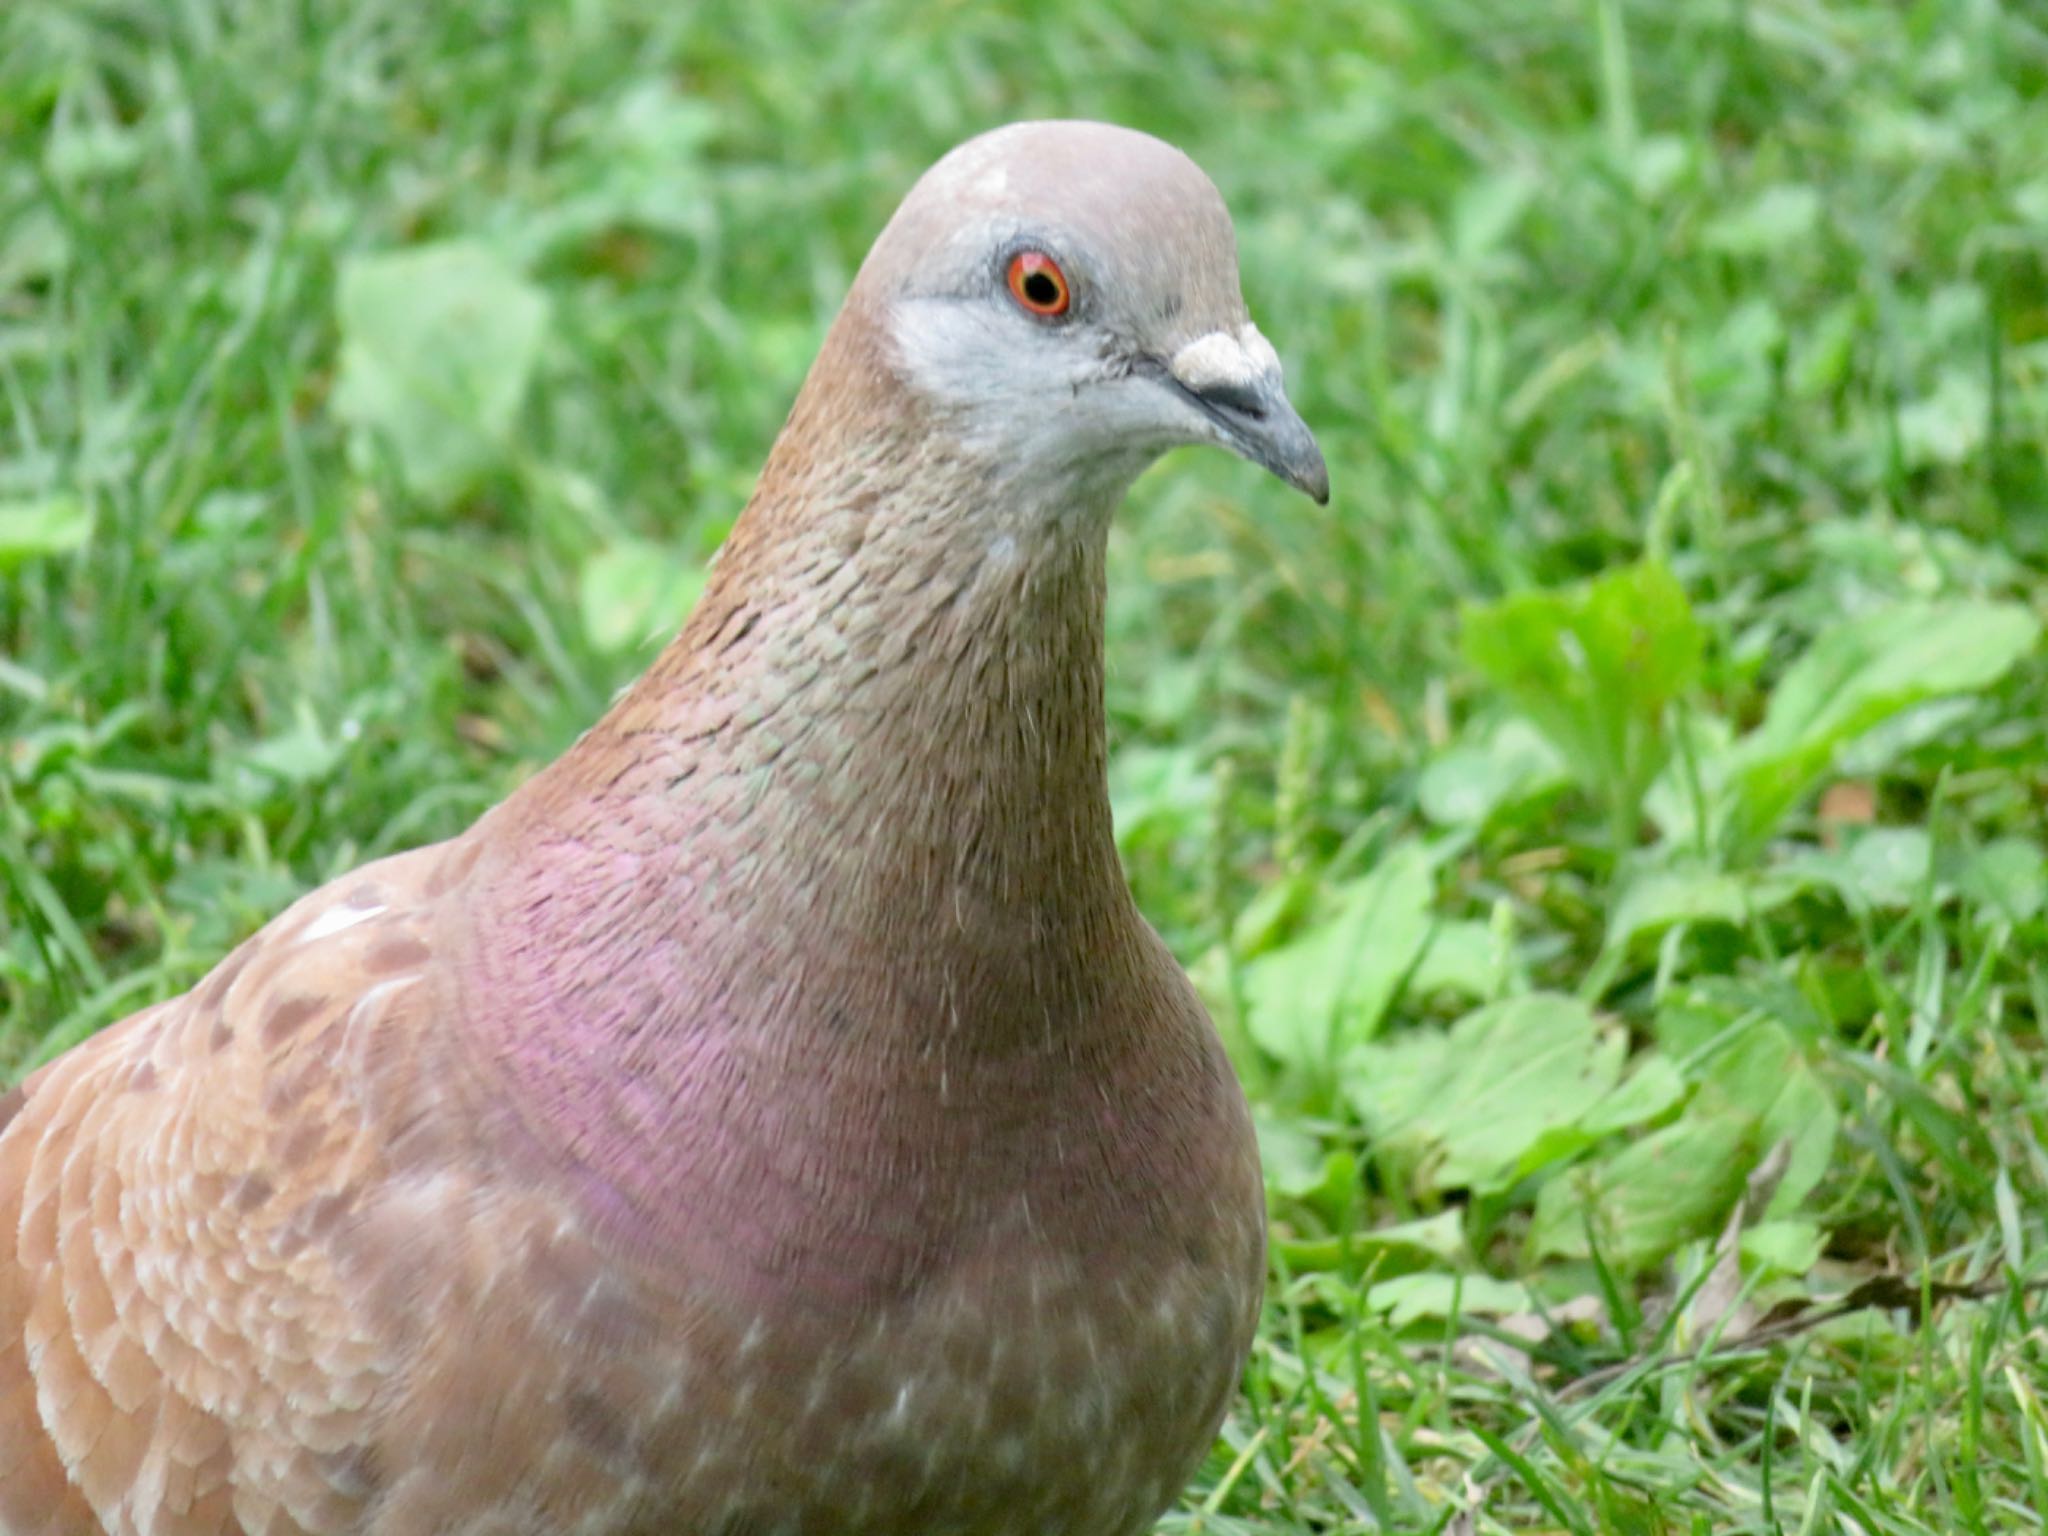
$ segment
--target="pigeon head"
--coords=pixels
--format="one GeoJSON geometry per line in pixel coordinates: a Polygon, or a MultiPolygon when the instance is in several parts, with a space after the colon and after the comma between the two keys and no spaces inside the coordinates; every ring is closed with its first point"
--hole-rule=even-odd
{"type": "Polygon", "coordinates": [[[1224,201],[1204,173],[1182,152],[1141,132],[1088,122],[1029,122],[983,134],[948,154],[917,183],[875,245],[855,285],[852,308],[880,330],[890,365],[904,388],[1011,489],[1103,504],[1162,452],[1183,444],[1212,443],[1250,459],[1322,503],[1328,499],[1328,475],[1316,441],[1283,392],[1280,360],[1249,317],[1240,288],[1234,232],[1224,201]]]}

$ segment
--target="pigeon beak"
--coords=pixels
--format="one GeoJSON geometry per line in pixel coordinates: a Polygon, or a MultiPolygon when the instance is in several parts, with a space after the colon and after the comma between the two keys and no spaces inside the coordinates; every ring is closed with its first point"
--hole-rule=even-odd
{"type": "Polygon", "coordinates": [[[1179,352],[1171,362],[1157,365],[1158,377],[1218,428],[1226,445],[1323,505],[1329,501],[1329,482],[1326,464],[1312,433],[1285,394],[1277,358],[1252,326],[1244,327],[1250,347],[1222,332],[1213,333],[1179,352]]]}
{"type": "Polygon", "coordinates": [[[1277,371],[1249,386],[1213,387],[1204,391],[1186,390],[1190,399],[1223,430],[1231,446],[1245,458],[1265,468],[1321,505],[1327,505],[1330,491],[1326,464],[1313,434],[1284,393],[1277,371]]]}

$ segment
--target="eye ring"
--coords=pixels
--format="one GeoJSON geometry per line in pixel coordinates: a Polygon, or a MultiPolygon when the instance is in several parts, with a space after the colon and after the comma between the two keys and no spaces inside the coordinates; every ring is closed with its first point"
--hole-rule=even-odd
{"type": "Polygon", "coordinates": [[[1018,252],[1009,262],[1007,279],[1010,292],[1017,303],[1030,314],[1047,319],[1057,319],[1069,311],[1071,303],[1071,288],[1059,264],[1045,251],[1032,249],[1018,252]]]}

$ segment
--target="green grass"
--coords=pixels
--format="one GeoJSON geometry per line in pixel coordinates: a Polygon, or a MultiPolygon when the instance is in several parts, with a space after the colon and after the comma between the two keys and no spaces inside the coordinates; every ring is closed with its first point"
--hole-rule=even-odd
{"type": "Polygon", "coordinates": [[[2048,16],[2019,0],[1389,0],[1371,5],[939,7],[601,0],[427,6],[390,0],[10,0],[0,36],[0,1074],[186,985],[292,895],[378,853],[452,833],[570,740],[649,655],[644,626],[679,610],[735,511],[864,246],[921,167],[970,131],[1019,115],[1110,116],[1181,142],[1238,211],[1249,297],[1328,453],[1336,495],[1323,512],[1216,455],[1179,454],[1142,483],[1113,543],[1111,687],[1120,834],[1139,897],[1208,991],[1268,1130],[1277,1276],[1246,1393],[1175,1531],[1984,1532],[2039,1528],[2048,1503],[2048,1258],[2047,929],[2048,669],[2048,16]],[[453,245],[453,299],[487,281],[528,334],[457,328],[455,399],[421,402],[383,366],[445,316],[430,270],[453,245]],[[517,386],[495,403],[463,395],[462,354],[484,379],[517,386]],[[1874,1305],[1816,1321],[1828,1302],[1880,1279],[1874,1305]],[[411,442],[372,430],[394,412],[437,428],[411,442]]]}

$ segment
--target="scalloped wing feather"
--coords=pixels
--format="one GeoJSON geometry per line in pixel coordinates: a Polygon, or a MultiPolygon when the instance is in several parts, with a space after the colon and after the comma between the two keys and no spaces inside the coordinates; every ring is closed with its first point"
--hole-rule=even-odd
{"type": "Polygon", "coordinates": [[[385,1169],[375,1090],[422,1035],[408,1020],[432,1000],[429,925],[445,847],[391,858],[305,898],[232,953],[190,993],[143,1011],[47,1066],[0,1103],[0,1425],[0,1534],[115,1532],[144,1536],[319,1536],[356,1530],[369,1495],[370,1413],[410,1348],[400,1321],[365,1305],[336,1238],[385,1169]]]}

